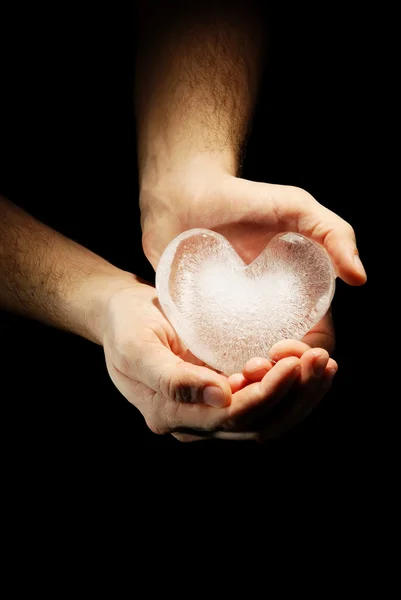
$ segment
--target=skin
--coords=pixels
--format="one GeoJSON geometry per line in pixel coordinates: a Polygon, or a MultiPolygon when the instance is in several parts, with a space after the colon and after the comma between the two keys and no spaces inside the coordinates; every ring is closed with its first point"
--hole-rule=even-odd
{"type": "MultiPolygon", "coordinates": [[[[294,383],[294,398],[302,403],[303,393],[296,385],[304,369],[305,355],[300,345],[299,356],[287,355],[284,347],[271,357],[277,364],[265,359],[250,361],[242,373],[228,378],[203,365],[188,352],[161,311],[154,287],[130,273],[121,270],[90,251],[41,223],[0,195],[0,307],[72,332],[103,346],[108,371],[112,380],[121,393],[141,412],[150,429],[157,434],[173,433],[178,439],[188,441],[215,436],[220,438],[261,439],[269,435],[277,435],[276,419],[255,432],[250,425],[266,416],[271,408],[283,398],[294,383]],[[210,385],[221,390],[220,398],[204,396],[204,391],[210,385]]],[[[323,363],[328,365],[328,354],[324,353],[323,363]]],[[[316,398],[322,393],[316,389],[313,393],[316,398]]]]}
{"type": "Polygon", "coordinates": [[[160,310],[155,290],[151,286],[139,284],[136,289],[126,289],[116,294],[109,303],[104,336],[104,345],[107,367],[111,378],[116,386],[142,413],[149,428],[156,434],[172,433],[183,442],[214,437],[222,439],[249,439],[262,440],[279,435],[298,420],[303,412],[311,410],[328,388],[338,367],[326,351],[311,349],[301,342],[289,353],[286,343],[277,344],[272,350],[271,359],[250,359],[243,371],[228,378],[207,367],[190,354],[160,310]],[[269,412],[289,393],[292,397],[291,422],[279,414],[266,422],[269,412]],[[206,386],[218,386],[222,391],[221,406],[208,406],[202,394],[206,386]]]}
{"type": "MultiPolygon", "coordinates": [[[[135,106],[137,118],[141,216],[144,252],[155,269],[166,244],[179,232],[194,227],[207,227],[226,235],[241,256],[248,262],[254,259],[274,233],[285,230],[298,231],[325,245],[331,255],[339,276],[352,285],[364,284],[366,276],[359,262],[352,227],[302,190],[240,179],[241,159],[258,87],[262,64],[264,31],[257,5],[222,3],[170,3],[166,7],[142,6],[137,18],[139,33],[135,106]]],[[[228,378],[202,364],[186,350],[160,309],[154,288],[131,273],[127,273],[41,223],[0,196],[0,307],[75,333],[103,346],[108,371],[116,387],[142,414],[149,428],[157,434],[172,434],[183,442],[209,438],[266,440],[281,435],[302,420],[324,396],[338,367],[330,355],[335,340],[330,314],[300,342],[285,340],[271,349],[270,357],[254,357],[241,372],[228,378]],[[221,394],[204,395],[210,385],[218,388],[221,394]]]]}
{"type": "MultiPolygon", "coordinates": [[[[362,285],[366,280],[366,274],[359,258],[354,232],[350,224],[321,204],[306,191],[296,187],[248,181],[240,177],[242,158],[266,54],[264,16],[257,3],[239,2],[229,8],[226,2],[195,3],[184,11],[179,3],[169,3],[169,11],[148,11],[144,6],[139,14],[140,29],[135,104],[137,118],[141,216],[144,252],[155,270],[165,246],[179,233],[197,227],[212,229],[226,236],[243,260],[248,263],[255,259],[274,235],[284,231],[297,231],[323,245],[331,256],[337,275],[350,285],[362,285]]],[[[244,415],[234,429],[247,428],[246,437],[262,438],[282,434],[308,415],[324,395],[338,367],[329,355],[334,349],[335,337],[331,311],[301,341],[285,340],[271,350],[273,363],[260,356],[246,365],[243,373],[232,376],[229,381],[234,396],[241,392],[250,401],[256,385],[263,388],[258,409],[250,410],[249,419],[244,415]],[[289,373],[282,368],[290,359],[299,361],[300,371],[295,381],[286,389],[289,373]],[[283,401],[283,410],[265,417],[278,398],[283,401]],[[322,365],[320,370],[314,368],[318,362],[322,365]],[[273,380],[282,392],[277,393],[273,380]]]]}

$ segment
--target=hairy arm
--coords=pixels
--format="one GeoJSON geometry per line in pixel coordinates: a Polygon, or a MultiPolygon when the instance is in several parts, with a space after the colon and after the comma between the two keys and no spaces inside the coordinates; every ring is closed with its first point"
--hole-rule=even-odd
{"type": "Polygon", "coordinates": [[[101,321],[107,299],[113,291],[130,286],[135,279],[133,275],[120,270],[92,252],[41,223],[0,195],[0,307],[72,332],[98,343],[102,344],[101,321]]]}
{"type": "Polygon", "coordinates": [[[239,177],[242,156],[263,69],[267,26],[264,11],[255,0],[240,0],[232,3],[225,0],[185,2],[174,0],[165,3],[143,2],[138,17],[138,43],[135,93],[142,235],[143,250],[155,269],[166,245],[180,232],[196,227],[214,229],[226,236],[243,259],[249,262],[256,258],[274,234],[284,231],[297,231],[323,245],[331,255],[339,276],[350,285],[360,285],[366,281],[366,274],[358,256],[355,235],[351,226],[312,197],[307,191],[291,186],[248,181],[239,177]]]}
{"type": "MultiPolygon", "coordinates": [[[[207,1],[185,2],[174,1],[166,3],[143,3],[137,14],[138,40],[135,95],[140,183],[143,192],[169,172],[181,171],[185,168],[197,168],[203,164],[218,165],[234,175],[238,173],[258,88],[264,50],[264,19],[258,3],[251,0],[245,2],[207,1]]],[[[146,201],[146,194],[142,194],[141,201],[146,201]]]]}

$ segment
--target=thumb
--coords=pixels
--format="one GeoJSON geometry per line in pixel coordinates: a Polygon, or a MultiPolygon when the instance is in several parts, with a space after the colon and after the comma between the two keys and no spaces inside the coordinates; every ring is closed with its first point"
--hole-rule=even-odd
{"type": "Polygon", "coordinates": [[[206,367],[194,365],[185,361],[178,357],[170,350],[161,344],[160,339],[152,343],[144,344],[141,348],[139,360],[130,361],[129,376],[141,382],[165,398],[177,402],[195,404],[205,404],[217,408],[221,408],[229,405],[231,401],[231,390],[226,377],[206,367]]]}
{"type": "Polygon", "coordinates": [[[298,187],[257,182],[252,182],[242,179],[236,179],[236,197],[240,197],[247,210],[243,218],[247,215],[248,221],[264,226],[267,233],[283,231],[296,231],[324,246],[332,259],[337,275],[347,283],[351,285],[362,285],[367,279],[365,270],[359,257],[354,230],[349,223],[333,212],[322,205],[308,192],[298,187]],[[253,207],[250,212],[249,206],[253,207]]]}
{"type": "MultiPolygon", "coordinates": [[[[286,196],[286,201],[282,205],[289,208],[288,213],[284,215],[283,222],[287,224],[296,221],[298,232],[310,238],[324,246],[332,258],[338,276],[350,285],[361,285],[365,283],[367,278],[365,270],[360,258],[357,247],[355,233],[351,225],[335,213],[322,205],[307,192],[299,188],[292,188],[288,186],[280,186],[278,197],[286,196]]],[[[277,212],[280,213],[280,207],[277,212]]]]}
{"type": "Polygon", "coordinates": [[[328,209],[317,203],[317,224],[313,229],[310,237],[324,246],[330,255],[335,266],[338,276],[350,285],[361,285],[365,283],[367,278],[366,273],[357,248],[355,234],[353,229],[350,224],[328,209]]]}

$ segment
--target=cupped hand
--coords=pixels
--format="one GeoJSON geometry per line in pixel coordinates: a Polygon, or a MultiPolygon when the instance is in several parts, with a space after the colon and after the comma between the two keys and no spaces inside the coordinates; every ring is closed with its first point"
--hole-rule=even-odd
{"type": "Polygon", "coordinates": [[[184,175],[170,176],[168,180],[151,188],[144,186],[141,192],[141,212],[144,252],[155,270],[165,246],[179,233],[192,228],[205,228],[215,230],[227,238],[244,261],[249,264],[257,257],[274,235],[286,231],[298,232],[324,246],[332,259],[337,275],[350,285],[359,285],[365,283],[366,275],[358,254],[354,231],[350,224],[314,199],[307,191],[296,187],[254,182],[239,178],[217,169],[212,169],[184,175]]]}
{"type": "Polygon", "coordinates": [[[257,411],[248,414],[248,418],[243,414],[238,429],[246,439],[253,439],[260,442],[281,437],[305,419],[317,406],[329,389],[338,368],[337,364],[329,355],[327,351],[321,348],[311,348],[303,342],[292,340],[284,340],[275,344],[269,353],[269,359],[260,357],[251,359],[246,365],[241,374],[232,375],[229,379],[232,392],[236,395],[241,390],[263,381],[268,378],[282,361],[291,357],[296,357],[300,359],[300,368],[299,375],[287,390],[285,395],[271,399],[257,411]]]}
{"type": "Polygon", "coordinates": [[[183,441],[209,438],[259,439],[279,435],[303,412],[310,409],[324,394],[329,381],[336,369],[336,365],[324,350],[311,350],[301,342],[288,341],[275,345],[270,358],[252,359],[245,367],[243,373],[228,377],[203,365],[185,348],[161,310],[155,290],[152,286],[138,282],[114,293],[109,300],[104,320],[103,344],[108,372],[115,386],[142,414],[149,428],[156,434],[171,434],[183,441]],[[274,418],[265,425],[264,421],[277,404],[290,393],[294,397],[297,410],[293,409],[289,418],[274,418]]]}

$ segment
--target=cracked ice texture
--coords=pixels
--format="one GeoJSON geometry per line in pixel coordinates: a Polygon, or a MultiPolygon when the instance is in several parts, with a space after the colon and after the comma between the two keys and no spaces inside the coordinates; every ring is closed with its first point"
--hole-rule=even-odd
{"type": "Polygon", "coordinates": [[[300,339],[327,313],[335,291],[335,275],[331,259],[323,247],[299,234],[290,232],[276,235],[257,258],[249,265],[245,264],[225,237],[215,232],[204,229],[192,229],[177,236],[165,249],[156,271],[156,286],[160,303],[167,317],[186,346],[195,356],[211,367],[227,375],[241,371],[248,360],[256,356],[266,357],[270,348],[277,342],[285,338],[300,339]]]}

